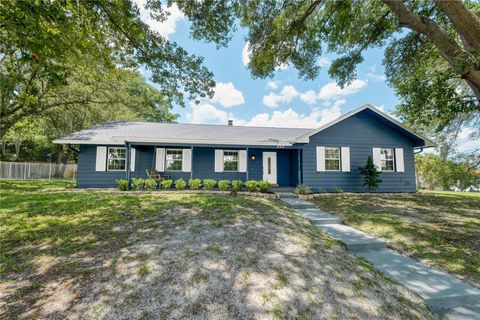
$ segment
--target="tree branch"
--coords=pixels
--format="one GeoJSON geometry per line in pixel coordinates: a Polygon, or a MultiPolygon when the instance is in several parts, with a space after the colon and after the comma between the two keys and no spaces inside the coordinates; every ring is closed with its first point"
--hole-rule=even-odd
{"type": "Polygon", "coordinates": [[[476,50],[480,51],[480,20],[472,11],[468,9],[462,1],[456,0],[451,0],[447,1],[443,0],[434,0],[435,4],[440,10],[446,14],[449,19],[458,31],[459,33],[471,47],[476,49],[476,50]]]}
{"type": "Polygon", "coordinates": [[[477,62],[469,53],[462,49],[451,35],[436,22],[426,17],[416,15],[409,10],[402,1],[394,0],[380,0],[389,7],[392,12],[396,14],[400,26],[406,27],[414,31],[425,35],[436,47],[444,58],[456,72],[460,74],[472,88],[474,93],[480,102],[480,91],[474,88],[480,89],[480,70],[477,69],[477,62]]]}

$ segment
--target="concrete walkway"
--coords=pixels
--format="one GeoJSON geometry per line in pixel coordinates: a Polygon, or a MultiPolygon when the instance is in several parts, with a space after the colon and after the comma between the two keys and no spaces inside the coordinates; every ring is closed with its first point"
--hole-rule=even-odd
{"type": "Polygon", "coordinates": [[[466,284],[446,273],[427,266],[387,248],[386,242],[351,227],[341,224],[341,219],[317,209],[312,203],[299,199],[294,193],[276,193],[282,201],[309,219],[319,228],[333,238],[345,244],[348,250],[358,256],[366,259],[378,270],[387,276],[399,282],[424,299],[431,310],[443,319],[462,320],[480,320],[480,290],[466,284]]]}

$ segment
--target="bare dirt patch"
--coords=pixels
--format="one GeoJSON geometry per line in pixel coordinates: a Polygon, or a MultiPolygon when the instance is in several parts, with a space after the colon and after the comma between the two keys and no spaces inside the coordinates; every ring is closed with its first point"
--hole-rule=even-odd
{"type": "MultiPolygon", "coordinates": [[[[125,207],[124,220],[95,225],[98,231],[90,229],[82,234],[74,233],[71,237],[82,244],[80,251],[60,255],[58,243],[38,251],[30,244],[27,252],[39,257],[22,270],[8,270],[0,284],[0,317],[26,319],[221,319],[422,319],[434,318],[421,299],[403,287],[388,280],[371,268],[369,264],[348,254],[341,245],[321,233],[305,219],[273,200],[224,197],[201,195],[190,195],[177,199],[170,199],[166,196],[147,198],[125,207]],[[97,246],[89,246],[92,238],[98,242],[97,246]]],[[[20,259],[17,255],[21,247],[10,258],[20,259]]],[[[46,241],[43,237],[37,241],[42,244],[46,241]]],[[[23,256],[24,263],[30,261],[23,256]]]]}

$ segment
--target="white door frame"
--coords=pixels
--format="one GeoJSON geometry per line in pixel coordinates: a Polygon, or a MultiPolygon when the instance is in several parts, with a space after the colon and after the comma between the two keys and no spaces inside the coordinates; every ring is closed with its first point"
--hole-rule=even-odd
{"type": "Polygon", "coordinates": [[[272,184],[277,184],[277,153],[275,152],[263,152],[262,156],[263,166],[263,180],[266,181],[270,182],[272,184]],[[269,166],[269,160],[267,159],[270,159],[270,168],[269,166]],[[270,173],[268,170],[270,169],[270,173]]]}

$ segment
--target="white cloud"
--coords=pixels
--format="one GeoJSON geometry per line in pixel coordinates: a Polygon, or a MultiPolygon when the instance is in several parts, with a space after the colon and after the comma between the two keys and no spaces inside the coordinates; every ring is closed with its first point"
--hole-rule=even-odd
{"type": "Polygon", "coordinates": [[[268,81],[266,85],[266,87],[273,90],[278,88],[280,84],[280,81],[268,81]]]}
{"type": "Polygon", "coordinates": [[[214,98],[213,96],[212,101],[220,103],[223,107],[227,108],[232,107],[238,105],[244,104],[245,102],[244,96],[240,90],[236,89],[232,82],[224,83],[216,83],[214,98]]]}
{"type": "Polygon", "coordinates": [[[344,99],[337,99],[339,100],[335,100],[333,104],[334,109],[335,108],[339,108],[345,104],[346,102],[346,100],[344,99]]]}
{"type": "Polygon", "coordinates": [[[383,104],[381,105],[373,105],[374,107],[385,113],[386,113],[384,105],[383,104]]]}
{"type": "MultiPolygon", "coordinates": [[[[297,97],[310,106],[314,106],[318,100],[322,100],[322,105],[328,107],[336,104],[340,106],[345,104],[345,100],[339,98],[353,94],[359,91],[367,85],[367,80],[354,80],[350,85],[346,86],[342,89],[334,82],[329,83],[321,88],[317,94],[314,90],[309,90],[303,93],[298,91],[291,85],[284,86],[281,92],[277,93],[271,92],[263,97],[263,102],[267,107],[276,108],[281,103],[286,103],[290,102],[297,97]]],[[[266,87],[275,88],[276,84],[269,82],[266,87]]]]}
{"type": "Polygon", "coordinates": [[[212,105],[207,103],[197,104],[199,105],[191,104],[191,113],[187,113],[186,116],[187,121],[191,123],[208,123],[212,122],[224,124],[227,124],[227,121],[234,118],[233,114],[216,108],[212,105]]]}
{"type": "Polygon", "coordinates": [[[377,66],[376,65],[372,65],[369,69],[366,75],[367,75],[367,77],[375,81],[384,81],[386,80],[386,76],[383,74],[377,73],[376,70],[377,66]]]}
{"type": "Polygon", "coordinates": [[[171,34],[175,33],[177,24],[181,20],[185,18],[185,17],[176,4],[175,4],[165,9],[169,14],[165,21],[158,21],[154,19],[150,16],[150,10],[144,8],[145,7],[147,0],[135,0],[136,3],[140,10],[140,17],[142,21],[149,25],[152,30],[156,31],[166,38],[171,34]]]}
{"type": "Polygon", "coordinates": [[[274,108],[278,107],[278,103],[287,103],[292,101],[295,97],[299,95],[299,92],[293,86],[289,85],[283,87],[281,91],[278,93],[274,93],[272,92],[267,95],[263,97],[263,102],[267,107],[274,108]]]}
{"type": "Polygon", "coordinates": [[[468,128],[468,127],[461,130],[458,135],[456,143],[457,149],[457,150],[461,152],[470,151],[480,148],[480,141],[476,140],[473,140],[470,136],[474,133],[474,129],[472,128],[468,128]]]}
{"type": "Polygon", "coordinates": [[[318,60],[318,64],[322,67],[330,64],[331,62],[328,58],[324,57],[322,57],[318,60]]]}
{"type": "Polygon", "coordinates": [[[341,116],[341,112],[340,107],[335,106],[327,109],[321,109],[317,108],[312,110],[310,114],[300,114],[290,108],[284,111],[275,111],[271,114],[265,113],[258,114],[244,124],[250,126],[284,127],[301,128],[316,128],[341,116]]]}
{"type": "Polygon", "coordinates": [[[329,122],[341,116],[340,103],[327,108],[315,108],[308,114],[302,114],[295,111],[290,108],[283,111],[276,110],[271,113],[261,113],[254,116],[249,120],[240,119],[235,117],[232,113],[218,109],[212,105],[207,103],[197,104],[191,104],[191,112],[186,114],[186,118],[189,123],[204,123],[227,124],[227,120],[233,120],[235,125],[274,127],[309,128],[316,128],[329,122]]]}
{"type": "Polygon", "coordinates": [[[335,82],[331,82],[321,88],[318,97],[323,100],[327,100],[329,99],[341,97],[353,94],[359,91],[367,85],[367,81],[363,80],[354,80],[348,85],[343,88],[343,89],[338,86],[335,82]]]}
{"type": "Polygon", "coordinates": [[[317,93],[313,90],[309,90],[304,93],[301,93],[300,95],[300,99],[306,103],[310,105],[314,105],[316,102],[318,98],[318,97],[317,93]]]}
{"type": "Polygon", "coordinates": [[[251,59],[250,60],[251,50],[249,48],[249,42],[247,42],[243,48],[242,53],[242,61],[244,65],[244,66],[248,66],[249,63],[251,59]]]}

